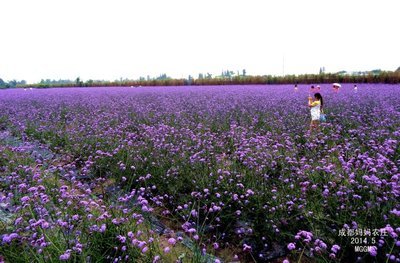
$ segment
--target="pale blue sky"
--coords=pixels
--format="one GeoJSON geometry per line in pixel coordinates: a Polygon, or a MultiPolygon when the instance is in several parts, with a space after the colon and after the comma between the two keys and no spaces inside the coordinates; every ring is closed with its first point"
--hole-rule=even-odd
{"type": "Polygon", "coordinates": [[[109,1],[97,0],[1,0],[0,5],[0,78],[7,80],[15,79],[35,82],[43,78],[60,79],[74,79],[79,76],[83,79],[103,79],[136,78],[149,75],[154,76],[164,73],[173,77],[184,77],[209,72],[215,75],[229,69],[234,71],[246,69],[249,74],[283,74],[283,56],[285,74],[318,73],[320,67],[324,66],[327,72],[369,70],[379,68],[386,70],[394,70],[400,66],[399,0],[334,0],[282,0],[278,1],[254,0],[245,1],[229,0],[204,0],[200,1],[184,0],[109,1]]]}

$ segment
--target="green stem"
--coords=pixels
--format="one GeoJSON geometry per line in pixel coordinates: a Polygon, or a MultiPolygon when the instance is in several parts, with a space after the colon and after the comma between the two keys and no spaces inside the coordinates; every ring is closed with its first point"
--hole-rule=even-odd
{"type": "Polygon", "coordinates": [[[393,242],[393,244],[389,253],[389,257],[387,258],[386,263],[388,263],[390,258],[390,254],[391,254],[394,248],[395,244],[395,242],[393,242]]]}
{"type": "Polygon", "coordinates": [[[298,263],[300,263],[305,250],[305,247],[304,247],[297,262],[298,263]]]}

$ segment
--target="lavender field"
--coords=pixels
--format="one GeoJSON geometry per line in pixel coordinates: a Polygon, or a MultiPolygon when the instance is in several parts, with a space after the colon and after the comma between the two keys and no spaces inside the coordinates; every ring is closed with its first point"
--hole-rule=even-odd
{"type": "Polygon", "coordinates": [[[290,85],[179,87],[30,89],[0,90],[0,262],[327,262],[400,262],[400,85],[359,85],[356,92],[349,83],[336,94],[329,85],[320,85],[328,120],[317,133],[309,134],[310,114],[307,104],[308,86],[300,84],[298,92],[290,85]]]}

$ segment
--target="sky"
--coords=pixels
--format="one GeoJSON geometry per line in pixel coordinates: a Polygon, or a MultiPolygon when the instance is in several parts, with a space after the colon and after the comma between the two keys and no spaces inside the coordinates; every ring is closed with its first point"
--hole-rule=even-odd
{"type": "Polygon", "coordinates": [[[224,70],[241,71],[245,69],[249,75],[273,75],[318,73],[321,66],[325,68],[326,72],[371,70],[375,69],[394,70],[400,67],[400,31],[399,0],[281,0],[277,1],[267,0],[200,0],[113,0],[0,0],[0,78],[6,81],[14,79],[34,83],[44,79],[75,79],[79,77],[84,81],[90,79],[98,80],[133,79],[149,76],[154,77],[164,73],[175,78],[186,78],[190,75],[197,77],[200,72],[218,75],[224,70]]]}

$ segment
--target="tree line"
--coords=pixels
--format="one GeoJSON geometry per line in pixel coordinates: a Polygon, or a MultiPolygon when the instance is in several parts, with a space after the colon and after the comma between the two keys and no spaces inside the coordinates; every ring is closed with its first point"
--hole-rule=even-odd
{"type": "Polygon", "coordinates": [[[375,70],[367,72],[361,72],[349,74],[343,71],[336,73],[326,73],[322,70],[317,74],[288,75],[282,76],[267,75],[257,76],[247,75],[245,70],[236,74],[232,71],[223,71],[221,75],[213,77],[210,73],[204,74],[200,73],[197,78],[190,75],[186,78],[171,78],[166,74],[162,74],[154,78],[146,77],[141,77],[136,80],[126,79],[122,79],[112,81],[104,80],[88,80],[84,81],[79,78],[72,80],[42,80],[38,83],[34,84],[27,84],[26,81],[11,81],[7,83],[0,79],[0,88],[29,87],[39,88],[60,87],[97,87],[102,86],[106,87],[117,86],[137,87],[142,86],[176,86],[199,85],[224,85],[267,84],[295,84],[332,83],[336,82],[341,83],[380,83],[395,84],[400,83],[400,67],[395,71],[387,71],[375,70]]]}
{"type": "Polygon", "coordinates": [[[12,80],[7,82],[0,78],[0,89],[12,88],[23,87],[27,85],[27,82],[24,80],[19,81],[15,80],[12,80]]]}

